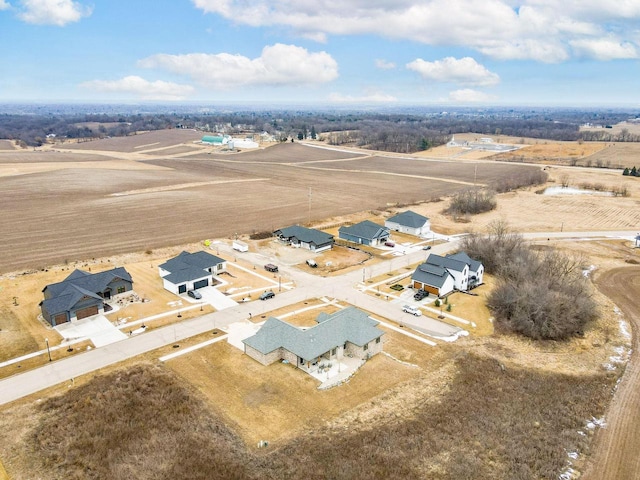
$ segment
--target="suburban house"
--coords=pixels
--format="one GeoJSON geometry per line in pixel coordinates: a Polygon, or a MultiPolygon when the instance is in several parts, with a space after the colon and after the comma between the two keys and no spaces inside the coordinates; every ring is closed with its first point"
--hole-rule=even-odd
{"type": "Polygon", "coordinates": [[[163,280],[164,288],[178,295],[185,293],[189,290],[194,290],[215,284],[214,276],[226,270],[226,261],[223,259],[203,251],[192,253],[184,251],[177,256],[171,259],[159,266],[159,273],[163,280]]]}
{"type": "Polygon", "coordinates": [[[98,273],[91,273],[76,269],[62,282],[47,285],[43,290],[44,299],[40,304],[43,318],[53,326],[99,314],[104,314],[104,300],[132,290],[133,281],[129,273],[122,266],[111,270],[98,273]]]}
{"type": "Polygon", "coordinates": [[[482,284],[484,268],[481,262],[471,259],[464,251],[443,257],[435,254],[428,255],[426,262],[417,267],[412,277],[412,284],[414,289],[421,289],[440,297],[445,296],[455,290],[466,291],[482,284]]]}
{"type": "Polygon", "coordinates": [[[315,326],[305,329],[296,327],[274,317],[270,317],[256,334],[243,340],[245,353],[265,366],[283,359],[307,372],[316,371],[321,360],[338,360],[345,356],[354,357],[365,360],[383,350],[382,338],[385,333],[376,326],[380,323],[370,318],[367,313],[354,307],[349,307],[332,314],[320,313],[317,318],[315,326]]]}
{"type": "Polygon", "coordinates": [[[391,230],[417,236],[424,236],[430,232],[430,219],[409,210],[408,210],[389,218],[385,222],[385,226],[391,230]]]}
{"type": "Polygon", "coordinates": [[[339,238],[351,242],[366,245],[375,246],[384,244],[388,240],[390,233],[389,228],[377,224],[368,220],[349,226],[341,226],[339,229],[339,238]]]}
{"type": "Polygon", "coordinates": [[[274,235],[283,243],[296,247],[309,249],[314,252],[320,252],[326,250],[331,249],[334,243],[334,236],[318,230],[295,225],[274,231],[274,235]]]}

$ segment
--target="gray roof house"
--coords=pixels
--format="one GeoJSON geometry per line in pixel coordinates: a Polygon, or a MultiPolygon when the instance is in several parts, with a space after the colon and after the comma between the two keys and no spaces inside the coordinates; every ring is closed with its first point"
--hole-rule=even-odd
{"type": "Polygon", "coordinates": [[[308,249],[314,252],[320,252],[326,250],[331,249],[334,243],[334,236],[322,231],[296,225],[276,230],[273,233],[281,242],[289,244],[295,247],[299,247],[308,249]]]}
{"type": "Polygon", "coordinates": [[[39,304],[44,319],[54,326],[74,320],[79,320],[90,316],[104,313],[104,299],[108,299],[115,295],[127,292],[132,290],[133,281],[129,273],[122,266],[104,272],[92,273],[76,269],[62,282],[47,285],[43,290],[44,300],[39,304]]]}
{"type": "Polygon", "coordinates": [[[245,353],[262,364],[267,365],[280,360],[284,360],[308,372],[315,371],[322,360],[339,359],[346,355],[364,360],[382,351],[382,337],[385,333],[376,326],[380,323],[370,318],[367,313],[354,307],[349,307],[332,314],[322,313],[318,315],[315,326],[305,329],[298,328],[274,317],[270,317],[255,335],[243,340],[245,353]]]}
{"type": "Polygon", "coordinates": [[[439,296],[444,296],[454,290],[466,291],[481,284],[483,279],[484,268],[481,262],[472,259],[464,252],[460,252],[455,254],[451,254],[444,257],[439,255],[433,254],[429,255],[425,263],[419,266],[412,276],[413,287],[417,289],[422,289],[439,296]]]}
{"type": "Polygon", "coordinates": [[[339,238],[348,241],[360,244],[374,246],[382,244],[388,240],[390,233],[389,228],[377,224],[368,220],[366,220],[357,224],[349,226],[341,226],[339,229],[339,238]]]}
{"type": "Polygon", "coordinates": [[[398,214],[389,218],[385,222],[385,226],[391,230],[418,236],[427,235],[430,231],[430,222],[428,218],[409,210],[398,214]]]}
{"type": "Polygon", "coordinates": [[[203,251],[192,253],[184,251],[177,256],[160,265],[159,266],[159,274],[163,280],[164,288],[178,295],[193,289],[194,290],[215,284],[213,276],[226,270],[226,261],[221,258],[203,251]]]}

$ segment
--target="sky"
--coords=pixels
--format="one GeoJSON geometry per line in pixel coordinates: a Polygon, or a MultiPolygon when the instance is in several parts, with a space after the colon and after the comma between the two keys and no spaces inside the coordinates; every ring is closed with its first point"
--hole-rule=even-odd
{"type": "Polygon", "coordinates": [[[67,103],[235,103],[335,105],[471,105],[639,107],[640,99],[640,0],[75,0],[0,0],[0,102],[67,103]]]}

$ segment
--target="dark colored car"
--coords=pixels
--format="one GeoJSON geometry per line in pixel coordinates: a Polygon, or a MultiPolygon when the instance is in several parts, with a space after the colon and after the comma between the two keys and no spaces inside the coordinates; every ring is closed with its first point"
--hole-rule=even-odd
{"type": "Polygon", "coordinates": [[[429,296],[429,294],[427,291],[420,289],[414,295],[414,300],[418,301],[423,299],[429,296]]]}
{"type": "Polygon", "coordinates": [[[263,293],[262,293],[259,298],[261,300],[266,300],[274,297],[275,295],[276,294],[272,291],[267,291],[263,293]]]}
{"type": "Polygon", "coordinates": [[[265,270],[269,271],[270,272],[278,272],[278,266],[271,264],[268,264],[264,265],[265,270]]]}

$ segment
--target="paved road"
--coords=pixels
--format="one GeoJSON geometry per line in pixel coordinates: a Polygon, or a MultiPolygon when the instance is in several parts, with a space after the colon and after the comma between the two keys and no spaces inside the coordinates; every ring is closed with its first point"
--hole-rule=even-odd
{"type": "MultiPolygon", "coordinates": [[[[457,248],[459,240],[452,238],[449,243],[435,246],[430,252],[420,250],[356,270],[341,276],[325,278],[308,274],[295,268],[283,267],[283,271],[295,281],[297,288],[279,293],[275,298],[264,302],[258,301],[243,303],[227,309],[158,329],[112,344],[48,364],[42,367],[0,381],[0,405],[5,404],[76,377],[202,333],[217,327],[225,327],[234,322],[247,319],[250,312],[253,316],[266,314],[272,310],[313,298],[325,296],[339,299],[387,318],[402,320],[403,312],[384,301],[356,290],[354,286],[367,279],[400,269],[425,259],[429,253],[445,254],[457,248]]],[[[553,232],[524,235],[527,239],[568,238],[633,237],[638,232],[553,232]]],[[[259,254],[243,254],[259,263],[265,258],[259,254]]]]}

